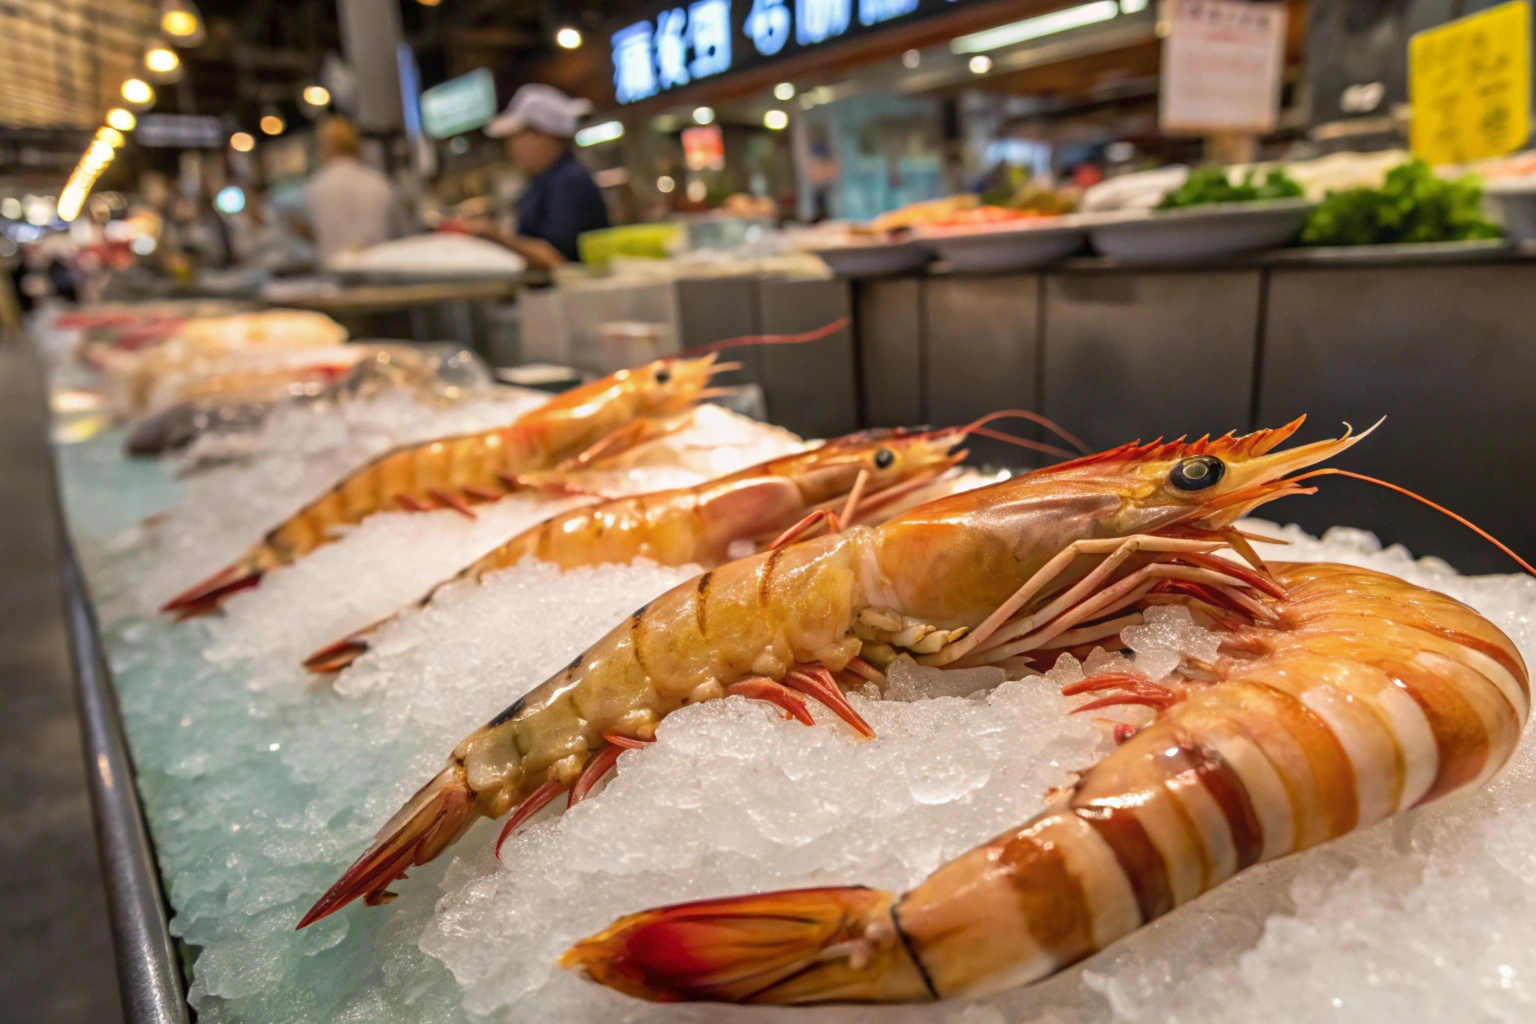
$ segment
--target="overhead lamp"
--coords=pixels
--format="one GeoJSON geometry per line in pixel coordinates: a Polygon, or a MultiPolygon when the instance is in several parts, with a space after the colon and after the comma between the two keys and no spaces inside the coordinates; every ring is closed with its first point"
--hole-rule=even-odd
{"type": "Polygon", "coordinates": [[[1117,0],[1096,0],[1087,3],[956,38],[950,44],[951,52],[958,54],[984,52],[1110,20],[1121,12],[1117,0]]]}
{"type": "Polygon", "coordinates": [[[416,0],[420,5],[426,7],[436,7],[440,5],[441,0],[416,0]]]}
{"type": "Polygon", "coordinates": [[[970,59],[968,63],[969,70],[974,74],[983,75],[987,73],[992,69],[993,63],[992,59],[986,55],[978,54],[970,59]]]}
{"type": "Polygon", "coordinates": [[[776,99],[787,102],[793,98],[796,94],[796,88],[792,83],[786,82],[781,82],[774,87],[773,94],[776,99]]]}
{"type": "Polygon", "coordinates": [[[230,147],[236,151],[242,153],[249,152],[255,147],[255,141],[252,135],[243,131],[234,133],[230,138],[229,143],[230,147]]]}
{"type": "Polygon", "coordinates": [[[181,66],[180,58],[170,46],[162,41],[156,40],[149,45],[144,54],[144,65],[148,72],[156,76],[163,81],[174,76],[181,66]]]}
{"type": "Polygon", "coordinates": [[[101,140],[96,140],[86,149],[86,155],[102,162],[109,162],[115,155],[115,150],[108,142],[101,140]]]}
{"type": "Polygon", "coordinates": [[[160,27],[175,45],[184,47],[195,46],[202,42],[206,34],[204,22],[192,0],[164,0],[161,10],[160,27]]]}
{"type": "Polygon", "coordinates": [[[21,220],[23,212],[21,201],[12,195],[0,201],[0,216],[13,220],[21,220]]]}
{"type": "Polygon", "coordinates": [[[108,126],[119,131],[124,132],[133,130],[136,125],[136,118],[133,113],[123,108],[112,108],[106,113],[105,120],[108,126]]]}
{"type": "Polygon", "coordinates": [[[244,192],[238,185],[227,185],[216,194],[214,202],[216,209],[223,213],[231,215],[241,212],[246,207],[246,197],[244,192]]]}
{"type": "Polygon", "coordinates": [[[556,44],[564,49],[573,50],[579,48],[583,42],[581,33],[573,27],[566,26],[559,29],[555,35],[556,44]]]}
{"type": "Polygon", "coordinates": [[[331,101],[331,93],[322,85],[314,84],[304,88],[302,95],[303,100],[311,106],[322,107],[329,105],[331,101]]]}
{"type": "Polygon", "coordinates": [[[694,121],[700,125],[708,125],[714,122],[715,118],[715,112],[711,107],[705,106],[701,106],[694,109],[692,116],[694,121]]]}
{"type": "Polygon", "coordinates": [[[622,123],[616,120],[601,123],[584,128],[575,133],[574,142],[580,148],[617,140],[624,135],[624,127],[622,123]]]}
{"type": "Polygon", "coordinates": [[[86,197],[86,188],[74,185],[69,185],[60,194],[56,211],[59,218],[66,222],[73,221],[80,213],[86,197]]]}
{"type": "Polygon", "coordinates": [[[788,126],[789,120],[788,114],[784,111],[779,109],[771,109],[764,114],[763,123],[766,128],[776,131],[782,130],[788,126]]]}
{"type": "Polygon", "coordinates": [[[153,87],[141,79],[131,78],[123,82],[120,91],[124,100],[137,107],[147,107],[153,103],[155,95],[153,87]]]}
{"type": "MultiPolygon", "coordinates": [[[[658,191],[664,194],[668,194],[674,191],[676,183],[672,177],[668,175],[663,175],[657,178],[656,186],[658,191]]],[[[14,202],[14,200],[8,200],[5,202],[14,202]]],[[[19,211],[19,203],[17,208],[19,211]]]]}
{"type": "Polygon", "coordinates": [[[125,138],[121,132],[111,127],[102,127],[95,133],[95,139],[105,142],[114,148],[122,146],[125,142],[125,138]]]}
{"type": "Polygon", "coordinates": [[[921,54],[919,50],[915,49],[909,49],[903,52],[901,59],[903,66],[909,69],[914,69],[918,67],[921,61],[921,54]]]}
{"type": "Polygon", "coordinates": [[[286,124],[283,118],[275,113],[270,113],[260,118],[259,127],[263,133],[274,136],[279,135],[285,130],[286,124]]]}

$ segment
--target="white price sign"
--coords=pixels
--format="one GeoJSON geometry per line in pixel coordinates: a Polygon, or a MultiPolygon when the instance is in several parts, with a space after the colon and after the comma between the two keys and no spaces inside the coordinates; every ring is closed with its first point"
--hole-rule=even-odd
{"type": "Polygon", "coordinates": [[[1234,132],[1257,133],[1272,131],[1277,123],[1287,15],[1285,4],[1245,2],[1241,0],[1170,0],[1169,29],[1163,48],[1160,119],[1163,130],[1177,132],[1234,132]]]}

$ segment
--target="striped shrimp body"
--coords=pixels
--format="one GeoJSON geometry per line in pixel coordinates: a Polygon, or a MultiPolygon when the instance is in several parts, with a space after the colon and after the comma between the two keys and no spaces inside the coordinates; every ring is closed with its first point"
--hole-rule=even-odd
{"type": "MultiPolygon", "coordinates": [[[[839,520],[872,517],[912,494],[921,494],[965,453],[950,454],[964,435],[954,431],[932,434],[855,434],[804,452],[780,457],[696,486],[606,500],[560,514],[514,537],[453,577],[477,579],[531,556],[567,569],[609,563],[627,563],[643,556],[661,564],[717,566],[727,560],[734,545],[745,544],[750,552],[801,524],[800,536],[818,527],[815,519],[839,520]]],[[[316,652],[304,662],[311,671],[326,672],[341,670],[366,651],[381,621],[316,652]]],[[[417,602],[426,605],[445,581],[417,602]]]]}
{"type": "Polygon", "coordinates": [[[1285,428],[1188,444],[1131,445],[926,504],[875,527],[856,526],[726,564],[664,594],[460,744],[439,774],[381,830],[375,843],[311,909],[301,927],[360,897],[377,904],[408,867],[435,858],[479,816],[497,817],[515,808],[502,835],[563,791],[580,800],[624,748],[651,740],[658,720],[685,704],[731,695],[766,700],[810,724],[801,694],[813,695],[865,736],[873,734],[843,696],[838,683],[884,680],[878,668],[904,650],[931,664],[1018,663],[1037,651],[1081,642],[1085,627],[1129,608],[1158,587],[1243,609],[1252,585],[1279,588],[1255,571],[1209,555],[1241,540],[1230,524],[1262,501],[1299,490],[1285,475],[1325,459],[1359,440],[1350,436],[1273,453],[1301,422],[1285,428]]]}
{"type": "MultiPolygon", "coordinates": [[[[1379,573],[1327,563],[1271,566],[1284,598],[1261,596],[1270,619],[1235,626],[1214,665],[1192,666],[1172,684],[1158,717],[1099,763],[1039,816],[946,864],[902,896],[864,888],[822,888],[705,901],[633,914],[569,950],[562,962],[605,984],[642,998],[779,1003],[914,1001],[984,995],[1045,978],[1222,883],[1245,868],[1317,845],[1461,789],[1483,784],[1509,760],[1529,712],[1528,671],[1511,641],[1488,621],[1452,599],[1379,573]]],[[[1145,681],[1125,680],[1125,697],[1145,693],[1145,681]]],[[[1098,691],[1117,681],[1091,678],[1078,686],[1098,691]]]]}
{"type": "Polygon", "coordinates": [[[650,437],[659,418],[675,415],[700,399],[711,374],[723,368],[711,355],[694,359],[661,359],[635,369],[623,370],[559,395],[506,427],[400,447],[377,457],[280,524],[231,565],[166,603],[161,610],[186,617],[213,611],[230,594],[257,585],[265,572],[291,563],[336,538],[338,526],[358,523],[373,513],[399,507],[413,512],[448,506],[472,516],[471,505],[500,498],[517,486],[517,474],[548,468],[598,446],[611,451],[650,437]]]}

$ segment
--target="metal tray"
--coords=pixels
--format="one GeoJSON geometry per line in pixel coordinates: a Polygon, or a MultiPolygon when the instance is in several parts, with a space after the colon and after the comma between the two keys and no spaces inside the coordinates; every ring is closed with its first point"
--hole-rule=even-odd
{"type": "Polygon", "coordinates": [[[66,531],[61,530],[61,571],[89,793],[104,882],[124,1019],[131,1024],[190,1024],[191,1017],[175,943],[169,932],[166,904],[134,780],[134,772],[87,588],[66,531]]]}

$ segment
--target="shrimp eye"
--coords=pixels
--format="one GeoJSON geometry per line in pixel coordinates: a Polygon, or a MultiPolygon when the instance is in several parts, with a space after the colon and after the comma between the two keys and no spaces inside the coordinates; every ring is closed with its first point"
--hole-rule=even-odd
{"type": "Polygon", "coordinates": [[[877,468],[882,470],[889,468],[894,464],[895,456],[891,450],[883,448],[876,451],[874,458],[874,463],[877,468]]]}
{"type": "Polygon", "coordinates": [[[1176,464],[1170,474],[1170,481],[1175,488],[1185,491],[1196,491],[1206,489],[1213,486],[1221,480],[1225,472],[1225,465],[1220,459],[1207,455],[1189,457],[1176,464]]]}
{"type": "Polygon", "coordinates": [[[672,375],[670,370],[663,366],[656,371],[654,379],[658,385],[666,385],[671,379],[672,375]]]}

